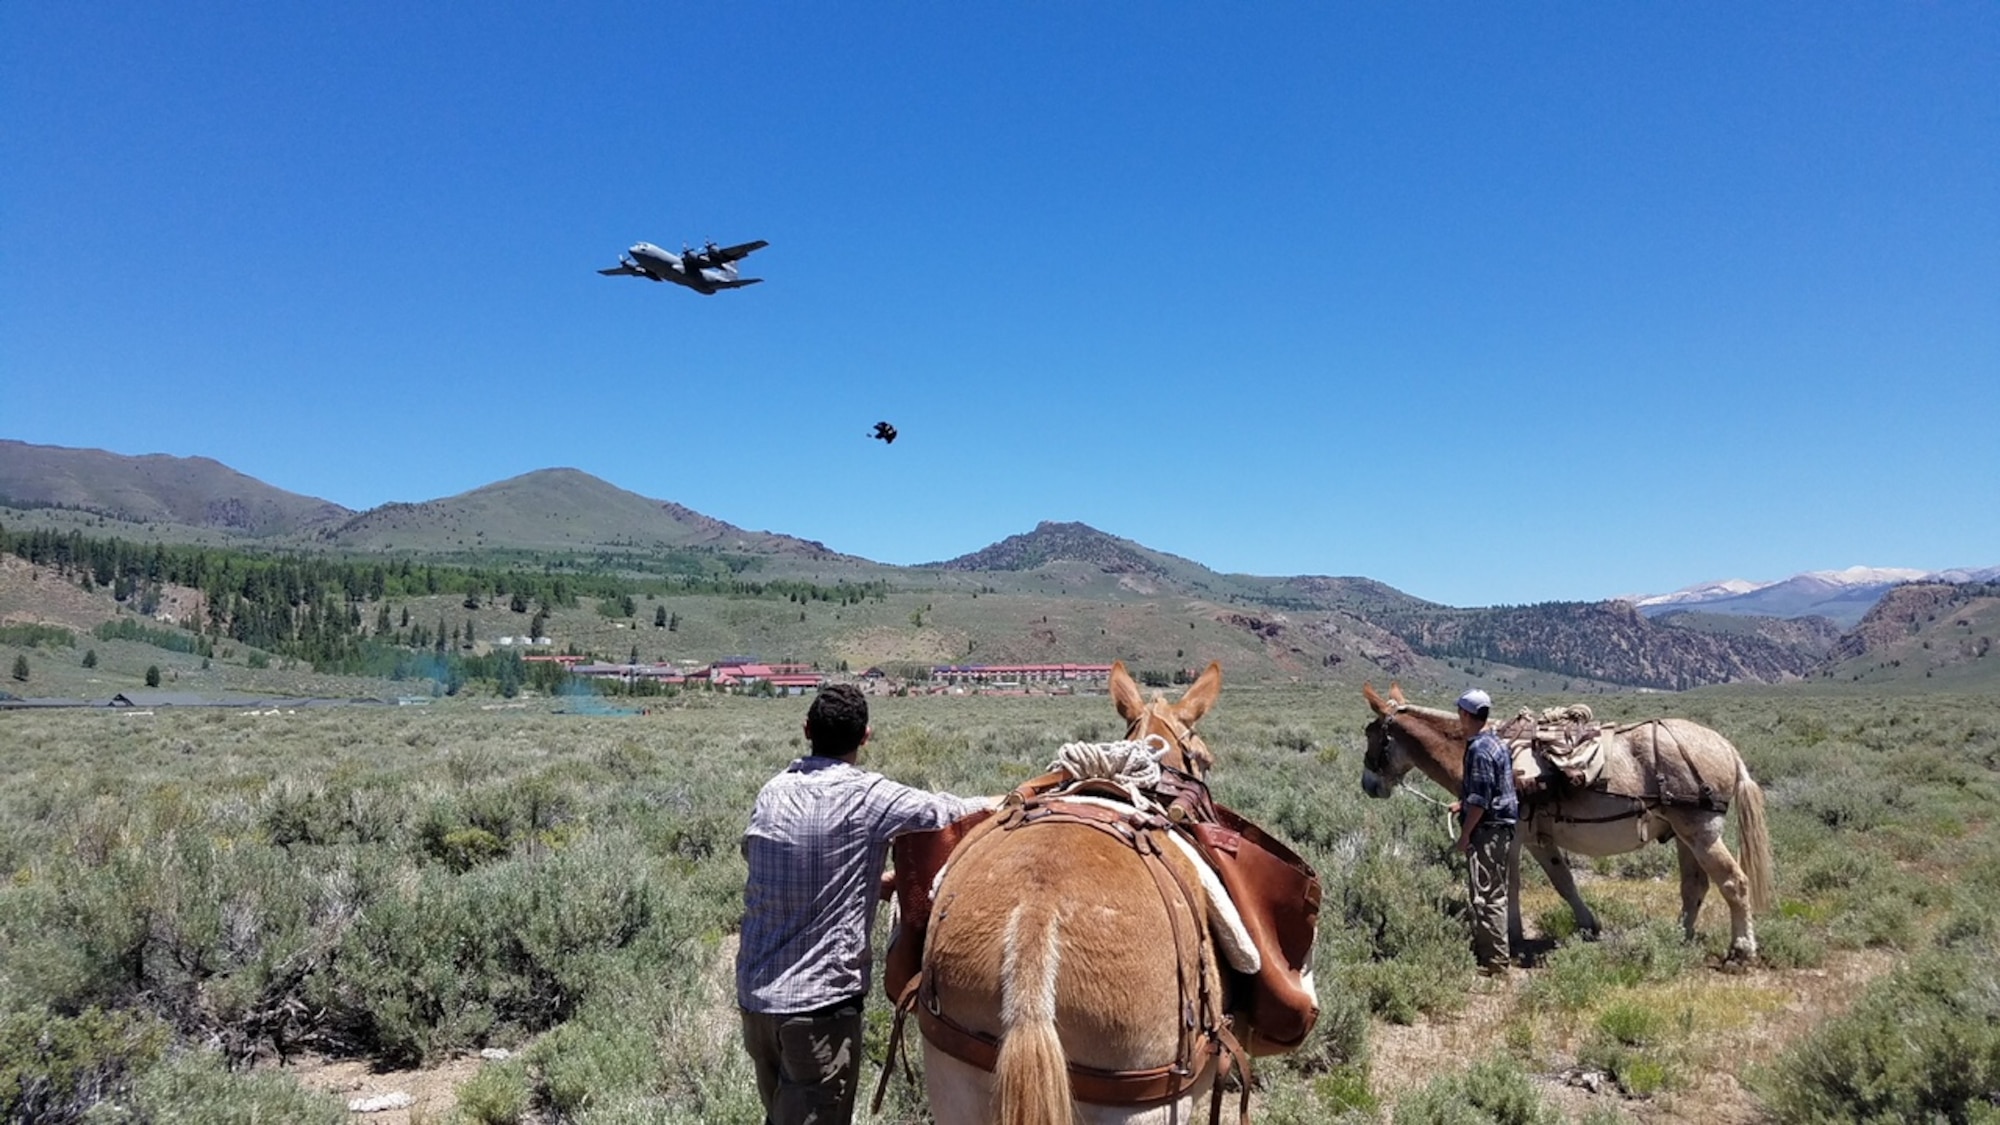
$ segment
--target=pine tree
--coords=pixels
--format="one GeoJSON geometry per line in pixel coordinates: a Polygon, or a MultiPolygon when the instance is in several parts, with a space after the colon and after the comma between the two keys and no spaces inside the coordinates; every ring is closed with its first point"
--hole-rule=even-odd
{"type": "Polygon", "coordinates": [[[93,647],[87,650],[82,659],[82,667],[88,669],[97,667],[98,662],[98,658],[93,647]]]}
{"type": "Polygon", "coordinates": [[[25,654],[17,655],[12,670],[12,678],[17,681],[25,683],[29,680],[31,672],[28,660],[25,654]]]}
{"type": "Polygon", "coordinates": [[[159,688],[161,681],[161,673],[158,665],[149,665],[145,673],[145,685],[149,688],[159,688]]]}

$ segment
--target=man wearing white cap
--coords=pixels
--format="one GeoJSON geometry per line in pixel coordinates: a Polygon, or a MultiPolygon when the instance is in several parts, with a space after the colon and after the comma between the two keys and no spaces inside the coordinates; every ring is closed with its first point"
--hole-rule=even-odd
{"type": "Polygon", "coordinates": [[[1507,868],[1518,817],[1518,802],[1513,783],[1511,755],[1497,737],[1486,729],[1492,703],[1487,693],[1474,687],[1460,696],[1457,702],[1462,733],[1466,740],[1461,798],[1451,806],[1462,822],[1456,849],[1468,858],[1468,890],[1474,949],[1482,974],[1505,974],[1511,962],[1507,926],[1509,884],[1507,868]]]}

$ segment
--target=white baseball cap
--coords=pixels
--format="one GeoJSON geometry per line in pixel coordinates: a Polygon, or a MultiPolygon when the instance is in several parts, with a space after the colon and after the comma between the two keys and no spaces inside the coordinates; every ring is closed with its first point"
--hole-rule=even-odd
{"type": "Polygon", "coordinates": [[[1491,699],[1487,692],[1481,689],[1474,688],[1466,691],[1457,699],[1457,706],[1459,710],[1475,714],[1491,710],[1491,699]]]}

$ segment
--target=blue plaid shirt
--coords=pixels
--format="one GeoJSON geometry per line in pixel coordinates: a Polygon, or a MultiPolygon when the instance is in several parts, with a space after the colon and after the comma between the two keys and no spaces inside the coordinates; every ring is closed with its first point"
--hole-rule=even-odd
{"type": "Polygon", "coordinates": [[[873,972],[869,936],[879,898],[879,882],[892,838],[911,831],[941,827],[990,803],[905,786],[839,759],[807,755],[767,782],[757,797],[741,847],[748,866],[744,917],[736,968],[738,1004],[746,1011],[776,1015],[812,1011],[865,994],[873,972]]]}
{"type": "Polygon", "coordinates": [[[1463,776],[1462,809],[1477,806],[1486,810],[1480,821],[1481,825],[1512,825],[1518,820],[1518,802],[1514,785],[1511,753],[1490,730],[1483,730],[1468,743],[1464,759],[1463,776]]]}

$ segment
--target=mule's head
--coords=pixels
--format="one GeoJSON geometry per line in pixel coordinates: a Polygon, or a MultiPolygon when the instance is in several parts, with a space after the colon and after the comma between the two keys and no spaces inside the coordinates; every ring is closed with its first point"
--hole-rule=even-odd
{"type": "Polygon", "coordinates": [[[1363,758],[1362,788],[1371,798],[1387,798],[1416,763],[1405,741],[1409,736],[1398,727],[1398,716],[1409,707],[1398,685],[1393,683],[1387,700],[1377,694],[1370,684],[1364,684],[1363,693],[1376,717],[1365,726],[1366,743],[1363,758]]]}
{"type": "Polygon", "coordinates": [[[1219,664],[1213,661],[1178,701],[1170,702],[1157,691],[1149,701],[1120,660],[1111,667],[1110,690],[1118,712],[1127,722],[1126,740],[1140,741],[1157,735],[1168,747],[1160,759],[1161,766],[1203,780],[1213,764],[1213,756],[1192,726],[1212,707],[1219,693],[1222,673],[1219,664]]]}

